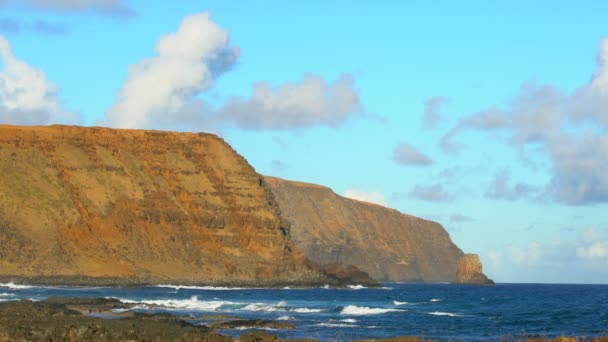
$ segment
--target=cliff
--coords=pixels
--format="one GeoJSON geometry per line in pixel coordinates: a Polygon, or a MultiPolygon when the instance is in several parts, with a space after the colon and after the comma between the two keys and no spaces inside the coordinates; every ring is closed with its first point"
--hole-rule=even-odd
{"type": "Polygon", "coordinates": [[[456,278],[455,282],[462,284],[477,284],[482,285],[495,284],[492,280],[488,279],[486,275],[483,274],[482,265],[478,255],[476,254],[464,254],[459,262],[456,273],[456,278]]]}
{"type": "Polygon", "coordinates": [[[273,196],[254,169],[223,140],[213,135],[203,134],[63,126],[33,127],[0,126],[0,279],[21,279],[28,282],[94,284],[178,283],[256,285],[324,283],[327,279],[292,244],[287,223],[282,218],[273,196]]]}
{"type": "Polygon", "coordinates": [[[331,189],[317,185],[283,180],[271,177],[265,177],[266,182],[272,190],[283,214],[291,223],[291,235],[296,246],[300,249],[311,259],[321,264],[343,263],[356,265],[376,279],[384,281],[400,281],[451,282],[456,279],[456,270],[463,253],[451,240],[449,235],[440,224],[409,215],[377,205],[345,198],[335,194],[331,189]]]}

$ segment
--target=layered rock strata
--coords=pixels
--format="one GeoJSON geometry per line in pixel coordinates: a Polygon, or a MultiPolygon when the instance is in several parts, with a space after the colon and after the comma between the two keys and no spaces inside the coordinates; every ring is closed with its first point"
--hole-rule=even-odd
{"type": "Polygon", "coordinates": [[[291,235],[296,246],[314,261],[323,264],[339,263],[356,265],[375,279],[386,281],[452,282],[456,280],[456,270],[463,253],[452,241],[449,235],[440,224],[377,205],[341,197],[327,187],[269,177],[264,178],[272,190],[283,214],[291,222],[291,235]]]}
{"type": "Polygon", "coordinates": [[[328,280],[308,259],[295,249],[289,235],[289,225],[281,216],[273,195],[253,168],[223,140],[211,134],[182,133],[65,126],[31,127],[0,126],[0,279],[19,279],[24,281],[42,283],[109,284],[178,283],[248,285],[321,284],[328,280]]]}
{"type": "Polygon", "coordinates": [[[469,284],[490,285],[495,283],[487,277],[483,272],[482,265],[478,255],[476,254],[464,254],[460,260],[457,269],[455,282],[461,284],[469,284]]]}

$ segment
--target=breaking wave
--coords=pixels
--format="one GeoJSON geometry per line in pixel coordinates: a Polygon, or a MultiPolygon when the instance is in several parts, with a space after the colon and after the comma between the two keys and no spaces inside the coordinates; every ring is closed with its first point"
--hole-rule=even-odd
{"type": "Polygon", "coordinates": [[[0,283],[0,287],[4,288],[15,289],[29,289],[33,287],[34,286],[16,284],[13,282],[10,282],[6,283],[0,283]]]}
{"type": "Polygon", "coordinates": [[[344,307],[340,313],[344,315],[369,315],[382,314],[392,312],[401,312],[406,310],[397,309],[383,308],[378,308],[362,307],[354,305],[349,305],[344,307]]]}
{"type": "Polygon", "coordinates": [[[443,316],[456,317],[460,317],[463,315],[447,312],[441,312],[438,311],[434,312],[430,312],[427,314],[438,316],[443,316]]]}
{"type": "Polygon", "coordinates": [[[406,301],[400,302],[402,301],[395,301],[397,300],[393,301],[393,304],[397,306],[405,305],[410,304],[410,303],[406,301]]]}
{"type": "Polygon", "coordinates": [[[238,290],[242,290],[246,288],[234,287],[228,287],[202,286],[198,286],[176,285],[166,284],[162,284],[160,285],[155,285],[152,287],[171,288],[172,288],[176,290],[184,289],[191,290],[200,290],[219,291],[238,290]]]}
{"type": "Polygon", "coordinates": [[[350,288],[350,289],[357,290],[362,289],[366,289],[368,288],[362,285],[348,285],[346,286],[350,288]]]}
{"type": "Polygon", "coordinates": [[[236,302],[224,301],[200,301],[197,296],[193,296],[189,299],[179,299],[157,300],[142,300],[138,301],[126,299],[118,298],[122,303],[139,304],[133,309],[146,309],[158,307],[162,308],[184,310],[216,311],[223,306],[241,304],[236,302]]]}

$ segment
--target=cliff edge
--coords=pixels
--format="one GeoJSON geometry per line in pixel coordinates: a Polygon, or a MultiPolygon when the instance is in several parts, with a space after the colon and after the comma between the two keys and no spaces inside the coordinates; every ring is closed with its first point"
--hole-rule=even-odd
{"type": "Polygon", "coordinates": [[[458,266],[456,273],[456,278],[455,282],[461,284],[469,284],[490,285],[495,283],[485,275],[483,274],[482,265],[478,255],[476,254],[464,254],[460,260],[458,266]]]}
{"type": "Polygon", "coordinates": [[[123,284],[167,283],[269,286],[284,284],[324,284],[328,279],[292,245],[288,225],[282,218],[273,195],[253,168],[223,140],[210,134],[61,126],[35,127],[0,126],[0,279],[17,279],[35,283],[123,284]]]}
{"type": "Polygon", "coordinates": [[[272,177],[265,177],[266,182],[272,190],[284,216],[291,224],[291,235],[296,246],[312,260],[321,264],[339,263],[356,265],[375,279],[385,281],[452,282],[456,280],[456,270],[463,253],[451,240],[449,235],[440,224],[377,205],[341,197],[328,188],[319,185],[290,181],[272,177]]]}

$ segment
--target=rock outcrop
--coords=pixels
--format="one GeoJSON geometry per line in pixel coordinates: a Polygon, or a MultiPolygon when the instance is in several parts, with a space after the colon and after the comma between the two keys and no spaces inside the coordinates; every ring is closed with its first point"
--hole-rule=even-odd
{"type": "Polygon", "coordinates": [[[291,235],[296,246],[314,261],[323,264],[341,263],[355,265],[377,280],[388,281],[452,282],[456,280],[456,268],[463,253],[451,240],[449,235],[440,224],[370,203],[353,200],[336,195],[331,189],[318,185],[289,181],[271,177],[265,177],[266,182],[272,190],[283,214],[291,223],[291,235]]]}
{"type": "Polygon", "coordinates": [[[488,279],[486,275],[483,274],[482,265],[478,255],[476,254],[464,254],[460,260],[458,266],[456,273],[456,278],[455,282],[461,284],[475,284],[484,285],[495,284],[492,280],[488,279]]]}
{"type": "Polygon", "coordinates": [[[294,247],[289,235],[289,226],[281,216],[273,195],[253,168],[223,140],[211,134],[203,134],[63,126],[35,127],[0,126],[0,279],[19,279],[33,283],[118,284],[162,283],[246,285],[264,286],[298,284],[324,284],[329,280],[294,247]]]}

